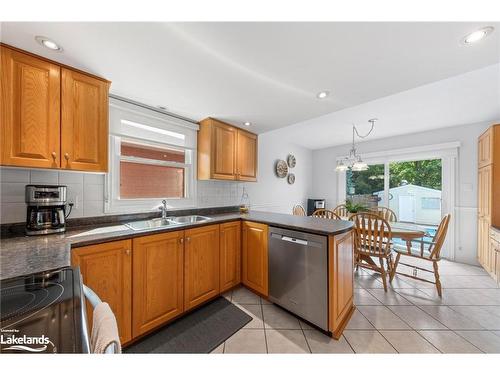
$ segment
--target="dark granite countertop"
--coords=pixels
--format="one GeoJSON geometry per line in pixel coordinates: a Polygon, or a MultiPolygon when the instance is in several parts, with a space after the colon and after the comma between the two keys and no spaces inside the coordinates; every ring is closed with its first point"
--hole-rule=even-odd
{"type": "Polygon", "coordinates": [[[348,221],[328,220],[323,219],[265,212],[253,211],[247,214],[231,213],[210,215],[211,221],[195,224],[187,224],[139,231],[133,230],[123,224],[115,225],[103,225],[90,227],[70,229],[65,234],[56,234],[44,236],[22,236],[0,239],[0,279],[5,279],[45,271],[70,265],[70,258],[71,248],[153,234],[185,229],[237,220],[253,221],[284,228],[322,235],[334,235],[349,231],[352,227],[352,223],[348,221]]]}

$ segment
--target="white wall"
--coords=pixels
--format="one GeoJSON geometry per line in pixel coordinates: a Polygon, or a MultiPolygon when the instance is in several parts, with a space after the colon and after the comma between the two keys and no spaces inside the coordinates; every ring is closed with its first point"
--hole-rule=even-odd
{"type": "MultiPolygon", "coordinates": [[[[361,154],[373,152],[457,141],[461,143],[458,159],[458,166],[456,186],[456,205],[454,214],[456,218],[455,248],[455,260],[463,263],[477,264],[476,255],[476,248],[477,226],[476,222],[477,212],[477,138],[492,122],[487,122],[446,128],[359,143],[358,150],[361,154]]],[[[350,148],[350,144],[336,147],[322,149],[313,151],[313,193],[315,197],[327,199],[327,206],[334,207],[337,203],[337,175],[335,171],[336,158],[346,155],[350,148]]]]}
{"type": "MultiPolygon", "coordinates": [[[[240,204],[243,187],[246,187],[250,201],[251,209],[278,212],[291,213],[292,206],[297,203],[305,204],[312,179],[312,151],[282,141],[283,129],[259,135],[259,166],[257,183],[250,183],[215,181],[197,181],[197,207],[227,206],[240,204]],[[288,153],[293,153],[297,160],[297,166],[292,170],[296,176],[296,181],[295,185],[289,185],[286,180],[277,178],[274,174],[274,164],[277,158],[285,159],[288,153]]],[[[0,168],[0,224],[26,221],[26,206],[24,200],[25,184],[58,184],[67,185],[68,202],[75,202],[70,218],[87,217],[104,215],[104,174],[73,172],[65,172],[20,168],[0,168]]]]}

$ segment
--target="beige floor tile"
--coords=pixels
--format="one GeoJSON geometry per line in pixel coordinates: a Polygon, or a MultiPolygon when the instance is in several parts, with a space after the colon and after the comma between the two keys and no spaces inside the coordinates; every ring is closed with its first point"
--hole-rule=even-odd
{"type": "Polygon", "coordinates": [[[241,329],[228,339],[226,340],[225,344],[224,353],[267,353],[266,343],[265,333],[263,329],[241,329]]]}
{"type": "MultiPolygon", "coordinates": [[[[358,306],[361,305],[381,305],[381,302],[377,299],[365,289],[354,289],[354,304],[358,306]]],[[[383,292],[383,289],[380,290],[383,292]]]]}
{"type": "Polygon", "coordinates": [[[272,302],[266,299],[261,297],[261,304],[265,305],[266,304],[273,304],[272,302]]]}
{"type": "Polygon", "coordinates": [[[412,329],[405,323],[395,314],[386,306],[358,306],[359,311],[365,316],[376,329],[388,329],[407,330],[412,329]]]}
{"type": "Polygon", "coordinates": [[[232,295],[232,302],[240,304],[255,304],[260,305],[260,297],[247,289],[243,287],[239,287],[241,288],[235,289],[233,290],[232,295]]]}
{"type": "Polygon", "coordinates": [[[500,336],[495,335],[492,331],[455,331],[456,333],[464,338],[482,351],[486,353],[500,353],[500,336]]]}
{"type": "Polygon", "coordinates": [[[344,331],[344,335],[349,344],[353,348],[356,353],[396,353],[395,349],[391,346],[387,340],[377,331],[370,331],[352,330],[344,331]]]}
{"type": "Polygon", "coordinates": [[[500,289],[476,289],[470,291],[476,291],[480,296],[477,301],[477,305],[500,305],[500,289]]]}
{"type": "Polygon", "coordinates": [[[375,327],[356,309],[354,312],[345,329],[348,330],[375,330],[375,327]]]}
{"type": "Polygon", "coordinates": [[[300,329],[299,320],[294,316],[282,309],[274,305],[262,305],[263,311],[263,315],[264,321],[266,328],[275,329],[300,329]]]}
{"type": "Polygon", "coordinates": [[[317,330],[305,330],[304,333],[312,353],[353,353],[353,351],[343,336],[338,340],[336,340],[321,332],[317,330]]]}
{"type": "Polygon", "coordinates": [[[495,310],[490,306],[450,306],[450,308],[469,319],[474,321],[483,327],[489,330],[500,330],[500,315],[495,314],[495,310]]]}
{"type": "MultiPolygon", "coordinates": [[[[498,284],[489,276],[464,276],[448,275],[444,275],[440,277],[442,287],[446,289],[451,288],[473,289],[482,288],[499,288],[498,284]]],[[[433,284],[423,283],[419,288],[432,289],[436,287],[433,284]]]]}
{"type": "Polygon", "coordinates": [[[390,289],[386,292],[382,289],[367,289],[367,291],[375,297],[379,301],[384,305],[411,305],[413,304],[399,294],[395,290],[390,289]]]}
{"type": "Polygon", "coordinates": [[[438,321],[418,307],[414,306],[389,306],[390,309],[399,317],[412,328],[418,330],[447,330],[448,328],[443,325],[438,321]]]}
{"type": "Polygon", "coordinates": [[[223,297],[229,301],[231,302],[232,298],[232,291],[230,291],[223,293],[222,296],[223,297]]]}
{"type": "Polygon", "coordinates": [[[211,352],[211,354],[223,354],[224,350],[224,343],[223,343],[220,345],[211,352]]]}
{"type": "Polygon", "coordinates": [[[480,350],[458,335],[452,331],[434,331],[428,330],[426,331],[419,331],[420,334],[443,353],[480,353],[480,350]]]}
{"type": "Polygon", "coordinates": [[[318,330],[313,325],[308,322],[305,321],[301,319],[299,319],[299,322],[301,329],[306,330],[318,330]]]}
{"type": "MultiPolygon", "coordinates": [[[[479,289],[443,289],[442,304],[445,305],[486,305],[490,304],[491,299],[483,295],[479,289]]],[[[429,289],[424,291],[437,297],[437,293],[429,289]]]]}
{"type": "Polygon", "coordinates": [[[277,330],[273,329],[266,329],[266,336],[268,348],[268,353],[310,353],[310,351],[305,338],[302,330],[293,330],[281,329],[277,330]]]}
{"type": "Polygon", "coordinates": [[[383,288],[383,285],[380,278],[380,275],[362,275],[364,276],[359,276],[355,278],[355,287],[358,288],[383,288]]]}
{"type": "Polygon", "coordinates": [[[390,343],[399,353],[439,353],[439,351],[420,335],[415,331],[395,331],[392,330],[388,331],[379,331],[390,343]]]}
{"type": "Polygon", "coordinates": [[[252,317],[252,322],[251,320],[248,324],[243,327],[246,329],[263,329],[264,327],[262,312],[262,308],[261,305],[252,305],[248,304],[244,305],[238,304],[235,303],[236,306],[252,317]]]}
{"type": "Polygon", "coordinates": [[[444,302],[437,296],[432,296],[432,292],[428,292],[418,289],[404,288],[406,289],[395,289],[396,292],[402,296],[407,300],[416,305],[440,305],[444,302]]]}
{"type": "Polygon", "coordinates": [[[479,330],[484,328],[477,323],[467,318],[453,310],[447,306],[421,306],[422,309],[434,318],[440,322],[448,328],[452,330],[458,329],[467,330],[479,330]]]}
{"type": "MultiPolygon", "coordinates": [[[[414,288],[414,287],[411,282],[411,279],[408,279],[404,277],[396,275],[393,280],[389,284],[391,288],[396,289],[403,289],[414,288]]],[[[399,267],[398,270],[399,272],[399,267]]]]}

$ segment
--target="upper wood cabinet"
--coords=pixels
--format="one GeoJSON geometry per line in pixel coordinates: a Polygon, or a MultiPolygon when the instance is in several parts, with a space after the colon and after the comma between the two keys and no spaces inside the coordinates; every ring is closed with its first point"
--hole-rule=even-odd
{"type": "Polygon", "coordinates": [[[500,125],[493,125],[478,138],[478,218],[477,223],[478,227],[477,250],[478,261],[483,267],[487,271],[494,277],[496,276],[496,258],[497,254],[490,238],[492,227],[500,228],[500,125]]]}
{"type": "Polygon", "coordinates": [[[183,312],[183,300],[184,232],[180,231],[166,233],[141,237],[133,239],[133,319],[132,328],[134,337],[142,334],[175,317],[183,312]]]}
{"type": "Polygon", "coordinates": [[[200,129],[198,133],[198,179],[203,180],[211,179],[228,180],[257,181],[257,163],[258,137],[254,134],[215,119],[208,118],[200,122],[200,129]]]}
{"type": "Polygon", "coordinates": [[[60,67],[53,63],[0,46],[1,60],[1,127],[2,143],[1,164],[5,165],[27,167],[60,168],[60,67]]]}
{"type": "MultiPolygon", "coordinates": [[[[130,341],[132,337],[131,329],[132,309],[131,301],[132,265],[132,245],[131,240],[123,240],[88,246],[73,249],[71,255],[71,262],[73,266],[79,266],[80,268],[84,284],[91,288],[100,298],[103,302],[107,302],[115,315],[118,325],[120,340],[123,343],[130,341]]],[[[92,317],[93,311],[91,305],[87,302],[87,318],[89,322],[89,327],[92,327],[92,317]]]]}
{"type": "Polygon", "coordinates": [[[220,292],[222,293],[231,288],[237,285],[241,282],[241,223],[237,221],[235,222],[224,223],[220,225],[220,292]]]}
{"type": "Polygon", "coordinates": [[[184,270],[184,309],[188,310],[218,295],[220,290],[219,283],[219,225],[211,225],[198,228],[190,229],[185,231],[185,247],[184,270]]]}
{"type": "Polygon", "coordinates": [[[62,68],[62,120],[61,125],[62,145],[62,168],[88,171],[107,171],[108,157],[107,153],[108,137],[108,97],[109,83],[74,71],[62,68]]]}
{"type": "Polygon", "coordinates": [[[17,49],[1,45],[1,92],[2,150],[0,158],[1,165],[40,168],[59,168],[75,170],[106,172],[108,157],[108,92],[110,83],[104,79],[90,75],[17,49]]]}
{"type": "Polygon", "coordinates": [[[268,226],[264,224],[246,221],[242,222],[242,282],[243,284],[267,297],[268,295],[268,226]]]}
{"type": "Polygon", "coordinates": [[[257,181],[257,135],[242,130],[238,130],[237,137],[237,144],[238,148],[237,159],[237,179],[243,181],[257,181]]]}

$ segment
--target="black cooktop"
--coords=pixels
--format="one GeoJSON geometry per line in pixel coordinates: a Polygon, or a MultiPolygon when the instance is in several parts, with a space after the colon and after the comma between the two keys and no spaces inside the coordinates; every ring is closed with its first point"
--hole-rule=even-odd
{"type": "Polygon", "coordinates": [[[83,353],[88,352],[88,342],[86,325],[82,299],[81,279],[79,270],[74,268],[65,268],[57,270],[0,281],[0,353],[83,353]]]}

